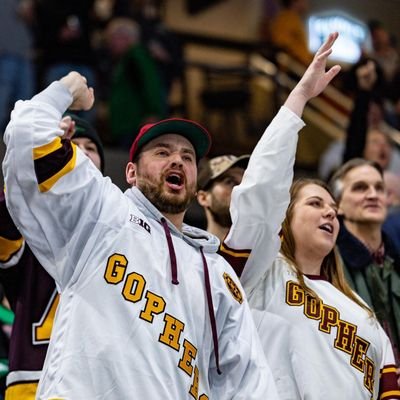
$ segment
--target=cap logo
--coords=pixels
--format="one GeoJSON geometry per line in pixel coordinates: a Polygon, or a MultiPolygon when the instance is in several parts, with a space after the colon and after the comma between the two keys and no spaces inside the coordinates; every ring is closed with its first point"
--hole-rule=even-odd
{"type": "Polygon", "coordinates": [[[234,281],[230,276],[230,275],[225,272],[223,275],[223,277],[225,281],[227,287],[230,292],[235,300],[240,304],[242,304],[243,300],[243,296],[240,289],[234,281]]]}

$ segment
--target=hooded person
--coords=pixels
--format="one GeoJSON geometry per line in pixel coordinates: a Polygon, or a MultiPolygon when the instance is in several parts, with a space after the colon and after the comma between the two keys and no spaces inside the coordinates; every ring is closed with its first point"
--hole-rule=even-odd
{"type": "Polygon", "coordinates": [[[241,285],[230,265],[217,253],[219,241],[211,234],[184,224],[183,219],[188,204],[194,198],[197,184],[197,163],[207,152],[211,143],[209,133],[198,124],[190,120],[170,119],[143,126],[132,145],[125,175],[130,188],[123,192],[92,165],[84,154],[69,142],[59,140],[62,133],[57,128],[63,113],[68,107],[75,110],[91,108],[94,100],[93,90],[87,87],[86,79],[76,72],[72,72],[28,101],[17,104],[5,136],[7,151],[4,163],[5,177],[10,211],[39,260],[48,260],[44,266],[56,282],[61,294],[50,343],[37,394],[37,398],[130,398],[134,392],[137,398],[198,399],[277,399],[277,393],[241,285]],[[18,168],[8,168],[16,162],[18,156],[18,168]],[[56,227],[48,221],[59,221],[56,227]]]}
{"type": "MultiPolygon", "coordinates": [[[[14,399],[35,400],[39,378],[42,372],[55,314],[59,301],[59,297],[54,279],[46,271],[42,265],[48,261],[46,257],[40,261],[36,257],[13,221],[6,206],[4,192],[0,192],[0,281],[4,287],[6,296],[15,315],[9,346],[9,371],[6,382],[6,399],[14,399]]],[[[105,164],[103,146],[99,137],[92,125],[85,120],[73,114],[65,114],[72,119],[64,118],[59,127],[55,127],[66,139],[67,133],[71,127],[71,134],[75,133],[71,140],[67,139],[63,142],[74,143],[76,148],[81,149],[97,168],[103,172],[105,164]]],[[[45,158],[46,154],[36,160],[45,158]]],[[[57,225],[60,221],[50,223],[57,225]]]]}

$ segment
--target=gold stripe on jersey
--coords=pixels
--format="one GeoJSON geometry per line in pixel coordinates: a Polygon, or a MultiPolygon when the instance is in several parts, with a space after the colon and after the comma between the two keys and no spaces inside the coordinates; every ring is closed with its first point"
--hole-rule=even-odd
{"type": "Polygon", "coordinates": [[[228,247],[225,243],[221,243],[218,252],[227,262],[231,265],[238,277],[240,277],[247,261],[251,253],[251,250],[235,250],[228,247]]]}
{"type": "Polygon", "coordinates": [[[384,367],[381,371],[381,374],[390,373],[394,372],[395,374],[396,372],[396,367],[392,366],[388,367],[384,367]]]}
{"type": "Polygon", "coordinates": [[[60,137],[56,137],[52,142],[46,144],[39,147],[33,149],[33,160],[36,160],[45,156],[61,148],[62,146],[61,138],[60,137]]]}
{"type": "Polygon", "coordinates": [[[29,400],[35,400],[38,383],[37,382],[21,383],[21,382],[9,386],[6,390],[5,395],[5,400],[22,400],[20,399],[29,400]]]}
{"type": "Polygon", "coordinates": [[[380,397],[379,398],[380,400],[389,399],[400,399],[400,390],[392,390],[394,391],[390,391],[382,393],[380,397]]]}
{"type": "Polygon", "coordinates": [[[243,257],[248,258],[250,255],[251,251],[247,250],[236,250],[228,248],[224,243],[221,243],[220,248],[220,252],[223,252],[234,257],[243,257]]]}
{"type": "Polygon", "coordinates": [[[40,183],[39,184],[39,189],[41,193],[46,192],[50,190],[58,180],[68,173],[74,169],[76,162],[76,145],[73,143],[71,143],[73,153],[71,158],[64,166],[64,167],[48,179],[40,183]]]}
{"type": "Polygon", "coordinates": [[[0,238],[0,262],[4,263],[10,260],[13,255],[22,247],[23,243],[23,238],[18,239],[16,240],[12,240],[1,237],[0,238]]]}
{"type": "Polygon", "coordinates": [[[397,384],[397,380],[398,378],[396,372],[396,366],[392,364],[384,366],[381,370],[379,392],[379,399],[400,399],[400,391],[397,384]]]}

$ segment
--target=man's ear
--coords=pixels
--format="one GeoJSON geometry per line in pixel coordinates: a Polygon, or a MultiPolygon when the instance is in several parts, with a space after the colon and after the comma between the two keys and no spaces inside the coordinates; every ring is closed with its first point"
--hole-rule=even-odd
{"type": "Polygon", "coordinates": [[[205,208],[207,208],[209,205],[209,195],[208,197],[209,192],[203,190],[199,190],[197,193],[197,200],[200,205],[205,208]]]}
{"type": "Polygon", "coordinates": [[[127,183],[131,186],[136,186],[137,170],[137,163],[129,162],[128,163],[126,167],[126,179],[127,183]]]}

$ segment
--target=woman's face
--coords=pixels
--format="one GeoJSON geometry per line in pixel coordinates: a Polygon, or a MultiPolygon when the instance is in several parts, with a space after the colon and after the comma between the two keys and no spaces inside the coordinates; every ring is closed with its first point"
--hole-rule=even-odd
{"type": "Polygon", "coordinates": [[[313,183],[306,185],[300,189],[294,204],[291,224],[291,228],[295,242],[296,254],[300,252],[306,257],[314,258],[319,257],[323,258],[332,250],[335,245],[339,229],[339,223],[337,217],[337,207],[335,202],[329,193],[322,187],[313,183]]]}

